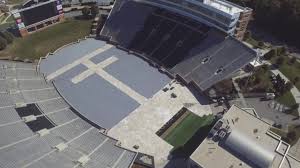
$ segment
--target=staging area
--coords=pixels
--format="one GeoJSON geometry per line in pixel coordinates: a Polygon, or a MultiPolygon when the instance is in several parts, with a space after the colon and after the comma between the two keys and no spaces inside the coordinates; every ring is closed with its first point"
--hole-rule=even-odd
{"type": "Polygon", "coordinates": [[[50,55],[46,59],[41,61],[40,68],[41,72],[44,73],[47,79],[53,82],[57,89],[70,105],[86,118],[102,128],[109,129],[115,125],[138,107],[146,102],[150,98],[171,81],[167,75],[163,74],[143,60],[122,50],[116,48],[109,44],[106,44],[101,41],[93,39],[88,39],[64,48],[56,54],[50,55]],[[73,48],[78,48],[81,52],[73,55],[73,48]],[[90,47],[85,48],[85,44],[90,47]],[[92,50],[91,43],[94,48],[92,50]],[[99,44],[97,48],[95,44],[99,44]]]}

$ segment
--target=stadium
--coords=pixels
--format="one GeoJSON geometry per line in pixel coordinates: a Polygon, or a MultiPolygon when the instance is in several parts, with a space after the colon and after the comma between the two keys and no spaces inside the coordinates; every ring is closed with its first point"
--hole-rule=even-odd
{"type": "Polygon", "coordinates": [[[204,22],[193,15],[193,11],[164,4],[159,1],[116,0],[112,9],[100,33],[96,38],[89,37],[64,46],[42,58],[37,64],[6,61],[0,61],[0,135],[6,135],[0,138],[0,167],[6,168],[17,167],[34,167],[39,168],[60,167],[111,168],[146,167],[180,167],[168,164],[173,146],[158,136],[159,132],[174,122],[188,111],[199,116],[204,116],[212,114],[209,104],[203,100],[204,92],[220,81],[232,77],[238,71],[256,58],[256,52],[245,45],[234,37],[204,22]]]}

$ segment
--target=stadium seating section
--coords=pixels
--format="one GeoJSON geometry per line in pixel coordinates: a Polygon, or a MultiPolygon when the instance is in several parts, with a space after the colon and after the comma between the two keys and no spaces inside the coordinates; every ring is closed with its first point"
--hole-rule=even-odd
{"type": "Polygon", "coordinates": [[[189,17],[170,10],[147,4],[127,0],[121,1],[117,0],[111,13],[105,25],[100,34],[101,37],[113,43],[136,53],[154,61],[174,74],[174,76],[178,75],[187,83],[193,82],[202,90],[206,90],[214,84],[222,80],[231,75],[254,59],[256,55],[255,51],[249,48],[237,40],[217,30],[189,17]]]}
{"type": "Polygon", "coordinates": [[[0,63],[0,164],[1,168],[21,167],[40,168],[45,167],[73,168],[71,167],[100,168],[112,167],[121,168],[126,168],[130,167],[136,157],[136,153],[125,149],[117,145],[117,140],[113,139],[102,133],[97,129],[71,111],[69,106],[61,97],[51,83],[47,83],[43,76],[36,71],[36,66],[31,64],[2,61],[0,63]]]}

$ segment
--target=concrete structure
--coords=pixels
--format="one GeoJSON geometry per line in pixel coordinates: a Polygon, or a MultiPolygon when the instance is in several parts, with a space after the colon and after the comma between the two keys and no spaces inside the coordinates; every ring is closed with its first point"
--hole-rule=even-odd
{"type": "Polygon", "coordinates": [[[290,145],[281,140],[281,138],[270,130],[270,125],[256,116],[257,115],[241,109],[236,106],[232,106],[227,113],[225,113],[222,119],[218,121],[216,125],[213,128],[209,135],[200,145],[197,149],[191,156],[191,162],[190,167],[213,168],[218,167],[231,168],[235,167],[248,168],[252,167],[259,168],[296,168],[300,167],[300,161],[289,154],[290,145]]]}
{"type": "Polygon", "coordinates": [[[225,0],[168,0],[164,1],[160,0],[133,0],[136,1],[146,3],[158,6],[163,8],[167,8],[176,12],[193,18],[216,28],[231,35],[234,35],[237,39],[242,39],[246,30],[252,14],[252,9],[246,7],[242,7],[233,3],[229,2],[225,0]]]}
{"type": "Polygon", "coordinates": [[[38,68],[45,76],[48,80],[52,81],[61,95],[80,115],[99,126],[104,128],[108,135],[119,140],[123,147],[134,151],[148,154],[154,157],[156,167],[164,167],[168,162],[169,154],[173,147],[156,134],[179,110],[186,106],[194,113],[200,116],[211,114],[211,110],[204,97],[190,88],[177,82],[163,72],[137,56],[124,51],[102,41],[89,38],[63,47],[41,60],[38,68]],[[172,93],[176,98],[172,97],[172,93]]]}

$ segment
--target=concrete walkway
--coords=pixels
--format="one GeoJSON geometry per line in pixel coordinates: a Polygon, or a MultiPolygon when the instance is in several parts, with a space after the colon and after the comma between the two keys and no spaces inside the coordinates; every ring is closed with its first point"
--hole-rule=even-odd
{"type": "Polygon", "coordinates": [[[247,104],[245,99],[242,93],[241,92],[240,87],[239,87],[237,82],[236,84],[236,79],[247,77],[251,75],[251,73],[243,73],[241,74],[236,77],[234,77],[232,81],[233,81],[233,84],[238,93],[238,95],[243,106],[243,108],[247,108],[248,106],[248,104],[247,104]]]}
{"type": "Polygon", "coordinates": [[[80,64],[84,61],[89,59],[113,47],[112,45],[108,44],[107,44],[101,48],[98,49],[90,53],[89,53],[86,55],[77,60],[76,60],[73,62],[64,66],[63,67],[48,75],[46,78],[48,81],[52,80],[57,77],[69,70],[80,64]]]}

